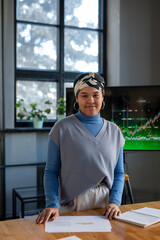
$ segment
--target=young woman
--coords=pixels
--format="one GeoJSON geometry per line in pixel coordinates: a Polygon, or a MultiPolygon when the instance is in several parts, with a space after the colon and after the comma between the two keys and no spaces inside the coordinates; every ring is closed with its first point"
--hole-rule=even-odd
{"type": "Polygon", "coordinates": [[[104,79],[99,75],[95,73],[86,73],[78,76],[74,83],[74,92],[76,100],[74,105],[78,105],[79,109],[78,113],[69,116],[57,122],[52,129],[49,135],[48,152],[48,156],[45,169],[44,183],[46,202],[46,208],[38,215],[36,223],[46,223],[49,219],[53,220],[57,218],[60,212],[91,209],[94,208],[105,208],[104,215],[108,218],[113,218],[121,213],[119,207],[120,206],[124,183],[123,152],[124,139],[118,126],[100,117],[100,111],[104,104],[103,98],[104,92],[104,79]]]}

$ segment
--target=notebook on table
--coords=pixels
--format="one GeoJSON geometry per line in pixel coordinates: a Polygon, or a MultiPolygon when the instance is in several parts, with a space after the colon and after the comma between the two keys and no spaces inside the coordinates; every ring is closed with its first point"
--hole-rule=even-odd
{"type": "Polygon", "coordinates": [[[160,209],[158,209],[145,207],[135,210],[128,211],[126,212],[121,214],[120,216],[116,217],[116,219],[122,221],[137,225],[141,227],[145,227],[149,226],[158,222],[160,222],[160,209]]]}

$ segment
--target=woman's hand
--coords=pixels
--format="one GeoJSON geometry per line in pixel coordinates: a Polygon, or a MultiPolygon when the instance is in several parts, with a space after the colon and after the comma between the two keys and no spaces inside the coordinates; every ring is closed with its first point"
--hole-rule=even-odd
{"type": "Polygon", "coordinates": [[[115,217],[120,215],[121,213],[120,208],[119,210],[119,206],[114,203],[109,203],[106,208],[103,214],[106,218],[110,219],[115,218],[115,217]]]}
{"type": "Polygon", "coordinates": [[[56,208],[45,208],[38,216],[36,220],[37,225],[39,222],[40,224],[43,223],[45,224],[48,220],[52,220],[52,221],[56,219],[59,215],[59,210],[56,208]]]}

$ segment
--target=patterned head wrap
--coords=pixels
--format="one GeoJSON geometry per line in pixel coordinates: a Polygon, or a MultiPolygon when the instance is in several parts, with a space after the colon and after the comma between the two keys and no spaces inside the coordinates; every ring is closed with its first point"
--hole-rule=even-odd
{"type": "Polygon", "coordinates": [[[83,73],[85,74],[81,74],[75,79],[74,84],[74,93],[76,97],[79,92],[79,91],[85,87],[93,87],[97,89],[103,93],[104,93],[104,83],[105,85],[104,79],[103,77],[96,73],[83,73]]]}

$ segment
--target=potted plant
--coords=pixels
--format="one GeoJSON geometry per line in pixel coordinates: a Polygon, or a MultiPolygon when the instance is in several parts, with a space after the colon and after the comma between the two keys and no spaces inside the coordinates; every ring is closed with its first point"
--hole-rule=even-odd
{"type": "Polygon", "coordinates": [[[31,104],[30,103],[31,109],[29,112],[23,105],[24,101],[25,100],[21,99],[16,103],[16,108],[20,109],[19,110],[17,114],[17,117],[21,119],[21,120],[25,118],[27,120],[33,119],[33,124],[34,128],[41,128],[43,127],[43,123],[44,119],[47,119],[47,114],[50,114],[51,111],[50,106],[52,104],[49,100],[44,103],[49,106],[44,109],[41,109],[37,107],[37,103],[31,104]]]}
{"type": "Polygon", "coordinates": [[[62,97],[58,99],[57,104],[57,116],[58,120],[59,120],[65,117],[66,109],[66,103],[64,99],[64,97],[63,99],[62,97]]]}

